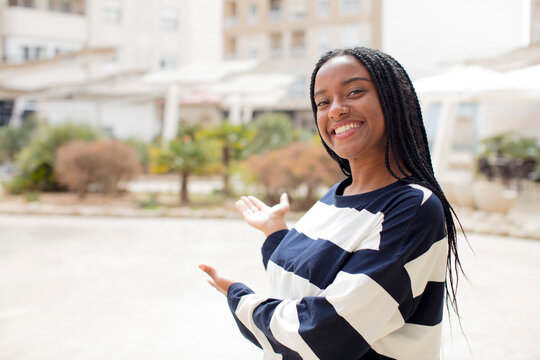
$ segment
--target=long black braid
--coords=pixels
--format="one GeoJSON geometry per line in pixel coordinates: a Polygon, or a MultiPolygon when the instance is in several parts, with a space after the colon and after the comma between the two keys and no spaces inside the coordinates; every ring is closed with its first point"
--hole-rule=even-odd
{"type": "MultiPolygon", "coordinates": [[[[449,247],[447,257],[447,278],[445,282],[447,306],[450,303],[455,312],[459,315],[456,298],[459,277],[457,272],[463,272],[457,249],[457,236],[454,218],[460,223],[455,212],[445,196],[443,191],[435,178],[432,166],[427,137],[417,96],[409,76],[398,62],[390,56],[377,50],[363,47],[332,50],[323,55],[317,63],[311,77],[310,90],[310,96],[313,113],[317,125],[317,108],[314,97],[315,78],[320,68],[331,58],[348,55],[356,58],[369,72],[376,88],[383,112],[386,132],[385,165],[391,175],[397,179],[421,185],[432,191],[440,200],[444,209],[447,235],[449,247]],[[395,173],[390,167],[389,158],[390,153],[397,165],[399,174],[395,173]]],[[[343,173],[347,176],[351,176],[351,169],[348,160],[339,157],[323,140],[323,144],[329,154],[339,165],[343,173]]]]}

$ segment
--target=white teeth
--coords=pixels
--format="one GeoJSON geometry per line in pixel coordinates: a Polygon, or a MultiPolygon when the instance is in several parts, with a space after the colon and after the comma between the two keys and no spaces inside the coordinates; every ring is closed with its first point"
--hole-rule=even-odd
{"type": "Polygon", "coordinates": [[[359,127],[361,125],[358,123],[351,123],[337,128],[334,130],[336,135],[342,134],[343,133],[351,129],[359,127]]]}

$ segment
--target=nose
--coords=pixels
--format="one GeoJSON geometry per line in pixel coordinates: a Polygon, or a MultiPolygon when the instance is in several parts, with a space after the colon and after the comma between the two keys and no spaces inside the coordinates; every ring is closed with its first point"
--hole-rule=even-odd
{"type": "Polygon", "coordinates": [[[341,101],[337,100],[334,100],[328,113],[330,118],[338,119],[339,118],[349,114],[350,110],[348,106],[341,101]]]}

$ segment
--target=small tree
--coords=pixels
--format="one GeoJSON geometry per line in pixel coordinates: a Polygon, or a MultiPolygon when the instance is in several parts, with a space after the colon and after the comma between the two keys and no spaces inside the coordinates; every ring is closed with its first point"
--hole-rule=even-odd
{"type": "Polygon", "coordinates": [[[61,146],[57,152],[57,159],[55,167],[55,174],[59,183],[78,193],[81,198],[85,196],[91,185],[95,186],[99,191],[106,194],[117,193],[121,182],[133,179],[141,172],[141,167],[134,149],[130,146],[121,143],[117,141],[101,141],[91,142],[73,141],[61,146]]]}
{"type": "Polygon", "coordinates": [[[196,126],[187,126],[179,129],[177,136],[174,140],[170,141],[166,150],[162,152],[158,153],[157,163],[165,165],[180,175],[180,203],[185,205],[190,203],[188,189],[188,185],[189,177],[193,174],[202,174],[211,172],[211,166],[216,163],[216,144],[212,140],[202,136],[200,127],[196,126]]]}
{"type": "Polygon", "coordinates": [[[263,155],[254,155],[249,158],[249,165],[259,181],[265,188],[266,196],[270,201],[278,201],[280,194],[284,192],[293,193],[302,188],[304,189],[304,196],[301,200],[301,206],[306,206],[312,203],[317,195],[317,190],[320,186],[333,184],[339,180],[342,176],[338,166],[328,155],[320,144],[301,142],[296,142],[284,148],[272,151],[263,155]]]}
{"type": "Polygon", "coordinates": [[[235,125],[227,121],[225,121],[208,129],[203,132],[203,135],[208,138],[217,140],[221,148],[221,157],[223,181],[223,193],[228,195],[231,191],[230,186],[231,165],[233,161],[242,159],[245,155],[244,151],[253,137],[254,131],[249,130],[244,124],[235,125]]]}

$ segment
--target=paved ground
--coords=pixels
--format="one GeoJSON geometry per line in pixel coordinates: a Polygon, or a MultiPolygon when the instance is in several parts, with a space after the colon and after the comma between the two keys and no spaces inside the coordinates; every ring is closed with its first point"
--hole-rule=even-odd
{"type": "MultiPolygon", "coordinates": [[[[187,359],[247,360],[262,358],[259,350],[244,340],[238,332],[222,296],[207,285],[196,265],[202,262],[213,264],[234,279],[243,280],[257,290],[264,291],[264,273],[260,264],[259,247],[263,237],[238,220],[105,218],[18,216],[0,215],[0,359],[4,360],[187,359]]],[[[462,245],[464,264],[473,284],[461,283],[460,296],[463,325],[474,355],[470,354],[456,320],[452,321],[453,331],[446,327],[444,338],[444,359],[486,359],[525,360],[539,359],[540,311],[538,305],[540,277],[538,266],[540,258],[540,241],[471,235],[470,240],[476,252],[476,258],[462,245]]]]}

